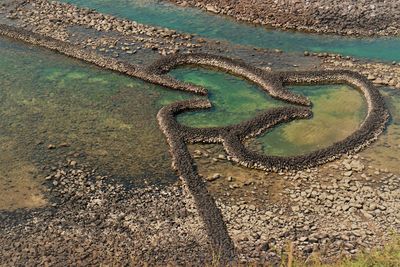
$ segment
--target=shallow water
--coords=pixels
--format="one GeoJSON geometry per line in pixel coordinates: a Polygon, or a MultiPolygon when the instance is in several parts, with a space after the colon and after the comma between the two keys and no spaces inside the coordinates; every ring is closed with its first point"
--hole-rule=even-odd
{"type": "Polygon", "coordinates": [[[209,90],[208,96],[214,106],[210,109],[196,112],[188,112],[178,116],[178,121],[184,124],[194,127],[212,127],[225,126],[239,123],[245,120],[252,118],[256,114],[269,108],[278,106],[284,103],[274,99],[267,94],[260,90],[257,86],[239,78],[225,73],[199,68],[182,68],[171,71],[171,75],[180,80],[203,86],[209,90]]]}
{"type": "MultiPolygon", "coordinates": [[[[358,128],[366,114],[366,107],[363,97],[359,91],[344,85],[322,85],[320,86],[301,86],[289,87],[292,91],[309,97],[313,104],[312,110],[314,114],[312,119],[295,121],[278,127],[257,138],[255,143],[259,143],[265,153],[273,155],[296,155],[325,147],[345,138],[358,128]]],[[[255,85],[228,74],[197,68],[186,68],[173,71],[172,75],[178,79],[204,86],[209,89],[209,97],[214,107],[209,110],[186,113],[177,118],[182,123],[194,127],[208,127],[232,125],[251,118],[258,113],[276,107],[286,105],[283,101],[277,101],[262,91],[255,85]]]]}
{"type": "Polygon", "coordinates": [[[362,152],[361,151],[361,155],[366,157],[372,161],[375,167],[376,166],[381,169],[387,169],[393,172],[395,171],[400,172],[399,160],[400,156],[400,91],[395,89],[384,88],[381,92],[385,98],[388,107],[391,115],[391,121],[384,134],[380,136],[370,149],[367,149],[362,152]]]}
{"type": "Polygon", "coordinates": [[[364,99],[360,92],[350,87],[343,85],[328,85],[324,86],[312,86],[292,87],[293,90],[310,98],[313,104],[313,115],[312,119],[306,120],[299,120],[280,126],[265,134],[257,138],[257,141],[263,145],[263,151],[268,154],[281,156],[305,154],[314,150],[327,147],[347,137],[353,132],[357,130],[366,114],[366,107],[364,99]]]}
{"type": "Polygon", "coordinates": [[[363,58],[384,61],[400,61],[400,37],[392,38],[357,38],[329,35],[322,35],[275,30],[238,22],[230,18],[211,14],[207,12],[191,8],[185,8],[154,0],[63,0],[60,2],[67,2],[83,7],[93,8],[101,12],[134,20],[144,24],[165,27],[183,32],[195,34],[213,39],[225,40],[234,44],[247,45],[256,47],[271,48],[276,48],[292,52],[302,52],[306,50],[316,52],[331,52],[363,58]]]}
{"type": "Polygon", "coordinates": [[[67,158],[82,162],[90,162],[92,167],[100,166],[111,175],[137,184],[152,183],[162,183],[175,181],[177,177],[170,167],[171,163],[167,145],[156,121],[156,114],[160,108],[159,100],[164,98],[170,101],[187,98],[187,94],[164,89],[141,81],[107,71],[37,48],[33,48],[23,44],[0,38],[0,187],[1,193],[0,208],[26,206],[24,202],[29,202],[28,198],[40,196],[38,188],[46,174],[44,170],[38,171],[37,166],[57,166],[59,160],[64,162],[67,158]],[[28,192],[32,187],[33,196],[22,197],[20,194],[28,192]],[[57,149],[47,149],[51,143],[57,149]],[[14,199],[19,194],[20,202],[14,199]]]}

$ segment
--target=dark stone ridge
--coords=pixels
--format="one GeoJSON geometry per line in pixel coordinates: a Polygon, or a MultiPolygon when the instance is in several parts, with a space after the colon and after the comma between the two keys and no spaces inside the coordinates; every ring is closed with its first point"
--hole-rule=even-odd
{"type": "Polygon", "coordinates": [[[213,198],[208,192],[203,180],[199,176],[186,144],[197,142],[222,143],[231,160],[235,161],[247,167],[276,171],[294,169],[301,169],[318,165],[337,158],[344,154],[358,151],[366,146],[376,138],[385,128],[389,115],[382,98],[377,89],[364,77],[354,72],[337,70],[327,71],[285,72],[272,72],[259,69],[238,61],[227,58],[205,54],[189,54],[168,56],[144,68],[106,57],[93,52],[88,52],[74,45],[10,26],[0,25],[0,34],[53,50],[71,57],[77,58],[104,68],[115,71],[153,83],[174,89],[192,92],[202,95],[207,94],[207,89],[178,81],[165,74],[177,66],[189,64],[205,66],[217,68],[245,78],[259,85],[265,92],[278,99],[294,104],[299,104],[304,107],[285,107],[272,109],[261,114],[252,119],[233,126],[197,129],[180,125],[176,120],[176,115],[189,110],[211,108],[211,103],[207,100],[192,100],[177,102],[163,108],[159,112],[157,116],[160,126],[168,141],[173,159],[173,166],[177,171],[194,199],[199,213],[202,218],[215,251],[219,252],[222,261],[233,259],[235,254],[234,245],[229,235],[221,213],[217,207],[213,198]],[[347,138],[334,144],[328,148],[317,150],[306,155],[283,157],[260,155],[245,148],[242,143],[244,139],[259,135],[278,124],[297,119],[305,119],[311,117],[310,101],[305,97],[292,93],[284,88],[285,85],[300,84],[328,84],[331,83],[344,83],[354,87],[362,92],[367,102],[368,112],[360,128],[347,138]]]}

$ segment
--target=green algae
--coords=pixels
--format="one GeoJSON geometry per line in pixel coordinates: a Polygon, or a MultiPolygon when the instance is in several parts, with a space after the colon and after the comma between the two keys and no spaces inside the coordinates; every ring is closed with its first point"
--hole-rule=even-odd
{"type": "MultiPolygon", "coordinates": [[[[322,85],[320,86],[303,86],[289,87],[295,92],[309,97],[313,104],[312,110],[314,114],[312,119],[295,121],[278,127],[255,139],[254,143],[260,144],[264,153],[271,155],[278,155],[285,156],[302,154],[328,146],[347,137],[358,128],[366,114],[366,106],[361,93],[354,89],[344,85],[322,85]]],[[[214,127],[232,125],[251,118],[260,112],[279,106],[287,105],[286,103],[273,99],[266,93],[262,91],[255,85],[231,75],[210,70],[195,68],[182,68],[173,71],[172,75],[181,80],[204,86],[209,90],[209,98],[214,106],[211,110],[190,112],[181,115],[177,118],[181,123],[193,127],[214,127]]]]}
{"type": "Polygon", "coordinates": [[[256,139],[263,147],[263,152],[270,155],[276,155],[283,156],[304,154],[319,149],[327,147],[345,138],[358,129],[362,121],[366,114],[366,104],[361,94],[356,90],[347,86],[341,85],[324,85],[320,86],[311,86],[291,87],[292,90],[309,97],[313,104],[313,117],[308,120],[298,120],[278,127],[256,139]]]}

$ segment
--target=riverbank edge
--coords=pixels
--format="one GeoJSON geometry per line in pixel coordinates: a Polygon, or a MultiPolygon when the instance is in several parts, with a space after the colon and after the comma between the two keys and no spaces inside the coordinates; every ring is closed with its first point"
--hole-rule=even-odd
{"type": "MultiPolygon", "coordinates": [[[[189,7],[198,9],[217,15],[227,16],[241,22],[248,23],[253,25],[260,26],[287,31],[294,31],[306,33],[324,34],[348,36],[361,37],[396,37],[400,36],[400,29],[393,31],[378,31],[366,30],[358,28],[353,28],[349,30],[339,30],[338,28],[320,27],[311,26],[299,24],[287,25],[279,22],[271,24],[270,22],[264,22],[262,18],[253,20],[240,12],[231,12],[232,9],[225,10],[226,6],[218,2],[209,3],[206,1],[201,1],[193,0],[195,1],[167,0],[162,0],[182,7],[189,7]]],[[[253,10],[256,8],[250,6],[249,9],[253,10]]],[[[268,17],[268,14],[263,14],[262,16],[268,17]]]]}

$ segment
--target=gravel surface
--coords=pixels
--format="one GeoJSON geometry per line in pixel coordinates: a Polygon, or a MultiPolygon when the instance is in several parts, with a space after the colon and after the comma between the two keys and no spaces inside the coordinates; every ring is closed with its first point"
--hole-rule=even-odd
{"type": "MultiPolygon", "coordinates": [[[[48,264],[52,266],[113,264],[133,266],[144,262],[161,265],[169,263],[180,264],[188,263],[201,265],[212,260],[213,255],[205,230],[191,198],[182,187],[180,183],[162,188],[150,187],[132,189],[122,185],[106,176],[99,176],[96,171],[77,162],[67,161],[46,177],[49,205],[43,208],[30,210],[0,211],[0,265],[10,266],[21,265],[27,266],[48,264]]],[[[239,262],[278,262],[287,249],[288,242],[293,242],[296,256],[304,259],[317,252],[322,261],[327,262],[384,245],[400,228],[399,208],[400,182],[398,174],[373,168],[363,159],[353,156],[322,167],[291,173],[279,173],[275,178],[267,173],[263,179],[225,188],[220,185],[216,191],[212,185],[226,179],[222,173],[215,174],[208,184],[220,207],[236,248],[239,262]],[[280,191],[270,192],[263,184],[273,180],[280,180],[284,185],[280,191]],[[243,198],[243,191],[253,191],[257,185],[257,191],[253,200],[243,198]],[[271,196],[272,193],[280,196],[276,199],[263,200],[263,195],[271,196]],[[235,191],[239,192],[235,198],[235,191]]],[[[227,180],[229,185],[236,184],[235,177],[227,180]]],[[[208,156],[214,156],[210,150],[208,156]]],[[[219,161],[227,160],[220,157],[219,161]]]]}
{"type": "Polygon", "coordinates": [[[208,241],[190,197],[178,186],[167,187],[162,189],[154,187],[130,190],[104,176],[99,176],[96,172],[78,164],[69,162],[59,168],[46,178],[51,204],[45,208],[34,210],[23,210],[11,212],[0,212],[0,241],[2,245],[0,251],[0,266],[35,266],[48,264],[52,266],[113,264],[122,265],[134,265],[140,262],[163,264],[169,263],[182,264],[193,261],[191,257],[196,257],[196,262],[202,262],[206,257],[210,259],[208,241]]]}

